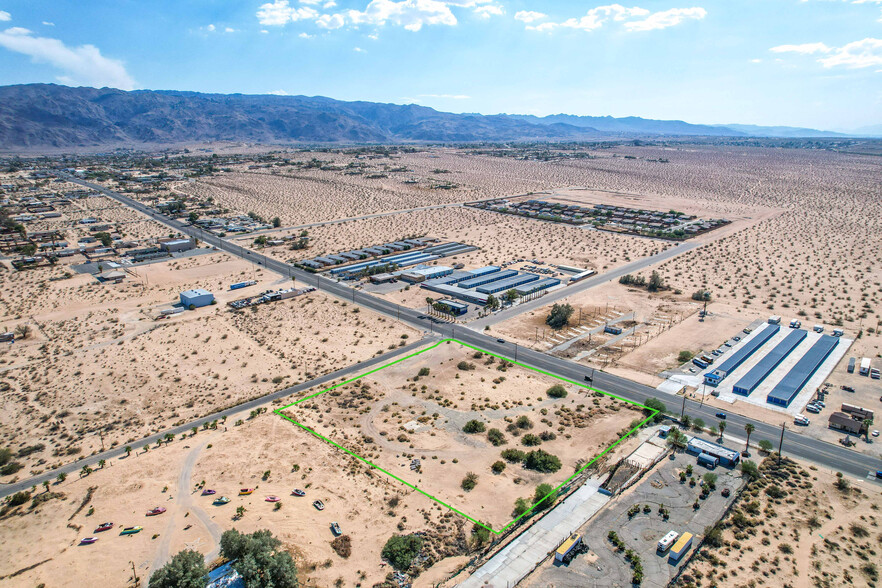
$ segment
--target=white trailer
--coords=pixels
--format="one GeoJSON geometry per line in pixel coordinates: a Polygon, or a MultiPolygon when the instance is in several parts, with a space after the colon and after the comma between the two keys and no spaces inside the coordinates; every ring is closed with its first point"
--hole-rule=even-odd
{"type": "Polygon", "coordinates": [[[859,374],[865,376],[869,375],[871,367],[871,362],[870,358],[864,357],[861,361],[860,367],[859,374]]]}

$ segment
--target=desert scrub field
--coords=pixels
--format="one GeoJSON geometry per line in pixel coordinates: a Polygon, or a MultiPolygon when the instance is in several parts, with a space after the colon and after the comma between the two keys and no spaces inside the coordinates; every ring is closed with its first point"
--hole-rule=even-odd
{"type": "Polygon", "coordinates": [[[779,463],[773,455],[765,459],[726,517],[705,531],[705,539],[700,550],[674,585],[689,587],[714,586],[720,587],[809,585],[822,587],[848,585],[876,587],[879,580],[879,548],[882,537],[879,488],[874,485],[856,485],[840,473],[835,474],[785,458],[779,463]]]}
{"type": "MultiPolygon", "coordinates": [[[[543,374],[453,342],[444,342],[415,356],[287,408],[285,414],[444,502],[498,530],[582,467],[643,418],[641,408],[543,374]],[[548,487],[544,494],[535,496],[537,487],[548,487]]],[[[347,475],[359,475],[366,466],[341,451],[337,460],[328,466],[347,471],[347,475]]],[[[322,440],[303,431],[305,444],[323,444],[322,440]]]]}
{"type": "MultiPolygon", "coordinates": [[[[126,444],[165,428],[367,358],[404,343],[419,332],[393,321],[335,300],[320,292],[244,311],[230,312],[223,303],[242,293],[225,291],[226,285],[253,275],[261,282],[252,288],[287,286],[291,282],[250,270],[250,265],[220,253],[141,267],[143,281],[103,286],[83,275],[34,287],[30,295],[12,299],[20,304],[4,320],[9,327],[24,327],[28,334],[12,345],[0,347],[0,445],[16,451],[39,444],[43,449],[25,454],[19,462],[34,471],[90,453],[104,445],[126,444]],[[177,301],[177,292],[201,286],[217,293],[219,304],[158,321],[158,309],[177,301]]],[[[31,280],[62,269],[47,268],[19,274],[31,280]]]]}

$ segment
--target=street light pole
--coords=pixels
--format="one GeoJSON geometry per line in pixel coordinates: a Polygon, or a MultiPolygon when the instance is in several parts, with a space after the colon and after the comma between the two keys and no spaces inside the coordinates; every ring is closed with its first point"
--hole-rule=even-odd
{"type": "Polygon", "coordinates": [[[783,441],[786,422],[782,422],[781,433],[779,444],[778,461],[778,465],[780,465],[782,453],[783,441]]]}

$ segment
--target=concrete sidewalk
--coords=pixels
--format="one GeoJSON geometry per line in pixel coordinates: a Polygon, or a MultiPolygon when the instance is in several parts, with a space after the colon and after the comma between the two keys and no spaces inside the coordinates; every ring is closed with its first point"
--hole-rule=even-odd
{"type": "Polygon", "coordinates": [[[547,515],[518,537],[461,583],[459,588],[478,588],[482,587],[503,588],[514,586],[536,566],[549,552],[554,550],[573,532],[584,524],[608,502],[609,497],[597,492],[602,481],[589,479],[584,485],[558,505],[547,515]]]}

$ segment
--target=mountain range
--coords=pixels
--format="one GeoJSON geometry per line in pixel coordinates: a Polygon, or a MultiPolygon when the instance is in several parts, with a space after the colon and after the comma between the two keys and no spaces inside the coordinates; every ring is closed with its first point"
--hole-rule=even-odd
{"type": "Polygon", "coordinates": [[[183,91],[121,90],[106,88],[71,87],[49,84],[0,86],[0,148],[7,150],[28,150],[175,144],[225,141],[273,144],[298,143],[374,143],[586,140],[670,136],[789,137],[845,137],[837,133],[789,127],[761,127],[749,125],[697,125],[680,121],[564,115],[551,116],[458,114],[442,112],[425,106],[341,101],[323,97],[195,93],[183,91]]]}

